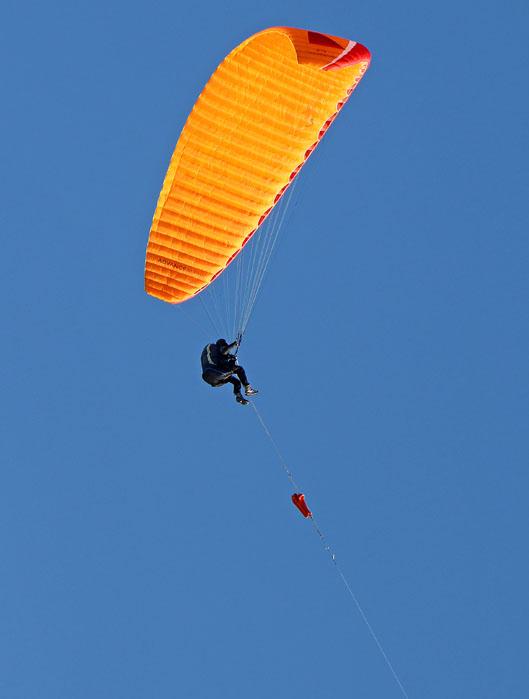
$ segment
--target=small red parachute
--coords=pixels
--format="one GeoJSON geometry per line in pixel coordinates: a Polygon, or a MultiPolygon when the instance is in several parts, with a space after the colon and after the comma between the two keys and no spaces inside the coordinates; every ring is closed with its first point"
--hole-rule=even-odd
{"type": "Polygon", "coordinates": [[[312,517],[312,513],[308,507],[305,501],[305,497],[303,493],[294,493],[291,498],[294,505],[297,507],[304,517],[312,517]]]}

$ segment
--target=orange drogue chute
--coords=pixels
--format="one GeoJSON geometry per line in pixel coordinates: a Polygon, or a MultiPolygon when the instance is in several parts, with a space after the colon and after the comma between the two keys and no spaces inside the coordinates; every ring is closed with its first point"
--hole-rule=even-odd
{"type": "Polygon", "coordinates": [[[294,493],[291,497],[293,504],[295,505],[305,518],[312,517],[312,513],[308,507],[307,503],[305,502],[305,498],[304,494],[300,493],[294,493]]]}

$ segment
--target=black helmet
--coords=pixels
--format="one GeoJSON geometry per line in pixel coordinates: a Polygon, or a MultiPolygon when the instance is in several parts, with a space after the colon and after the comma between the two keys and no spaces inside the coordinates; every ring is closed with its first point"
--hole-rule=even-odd
{"type": "Polygon", "coordinates": [[[226,340],[222,338],[217,340],[216,345],[220,348],[229,346],[226,340]]]}

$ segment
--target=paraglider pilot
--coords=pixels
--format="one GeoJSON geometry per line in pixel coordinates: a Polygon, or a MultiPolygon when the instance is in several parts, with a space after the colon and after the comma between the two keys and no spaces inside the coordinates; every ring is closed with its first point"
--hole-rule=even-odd
{"type": "Polygon", "coordinates": [[[230,344],[222,338],[213,343],[206,345],[201,354],[202,374],[203,380],[211,386],[215,387],[231,383],[233,387],[233,391],[237,402],[243,405],[249,404],[241,392],[241,387],[244,386],[246,396],[253,396],[259,392],[249,384],[244,368],[238,365],[236,355],[231,353],[239,346],[239,339],[230,344]]]}

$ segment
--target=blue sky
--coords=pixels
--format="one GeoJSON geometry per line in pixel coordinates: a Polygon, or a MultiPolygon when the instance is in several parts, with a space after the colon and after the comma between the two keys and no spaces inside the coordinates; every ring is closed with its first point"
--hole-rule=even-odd
{"type": "Polygon", "coordinates": [[[227,390],[212,391],[200,380],[199,353],[208,340],[187,314],[143,293],[143,263],[148,230],[169,157],[192,104],[218,62],[248,34],[281,23],[359,40],[372,50],[373,62],[365,78],[302,173],[288,223],[250,326],[240,357],[261,392],[257,403],[409,695],[433,699],[523,699],[527,696],[528,478],[528,83],[527,2],[342,2],[192,3],[4,3],[2,52],[2,344],[0,535],[0,696],[10,699],[270,699],[388,698],[402,696],[317,537],[290,502],[291,487],[253,412],[237,406],[227,390]],[[299,259],[299,244],[305,239],[309,252],[299,259]]]}

